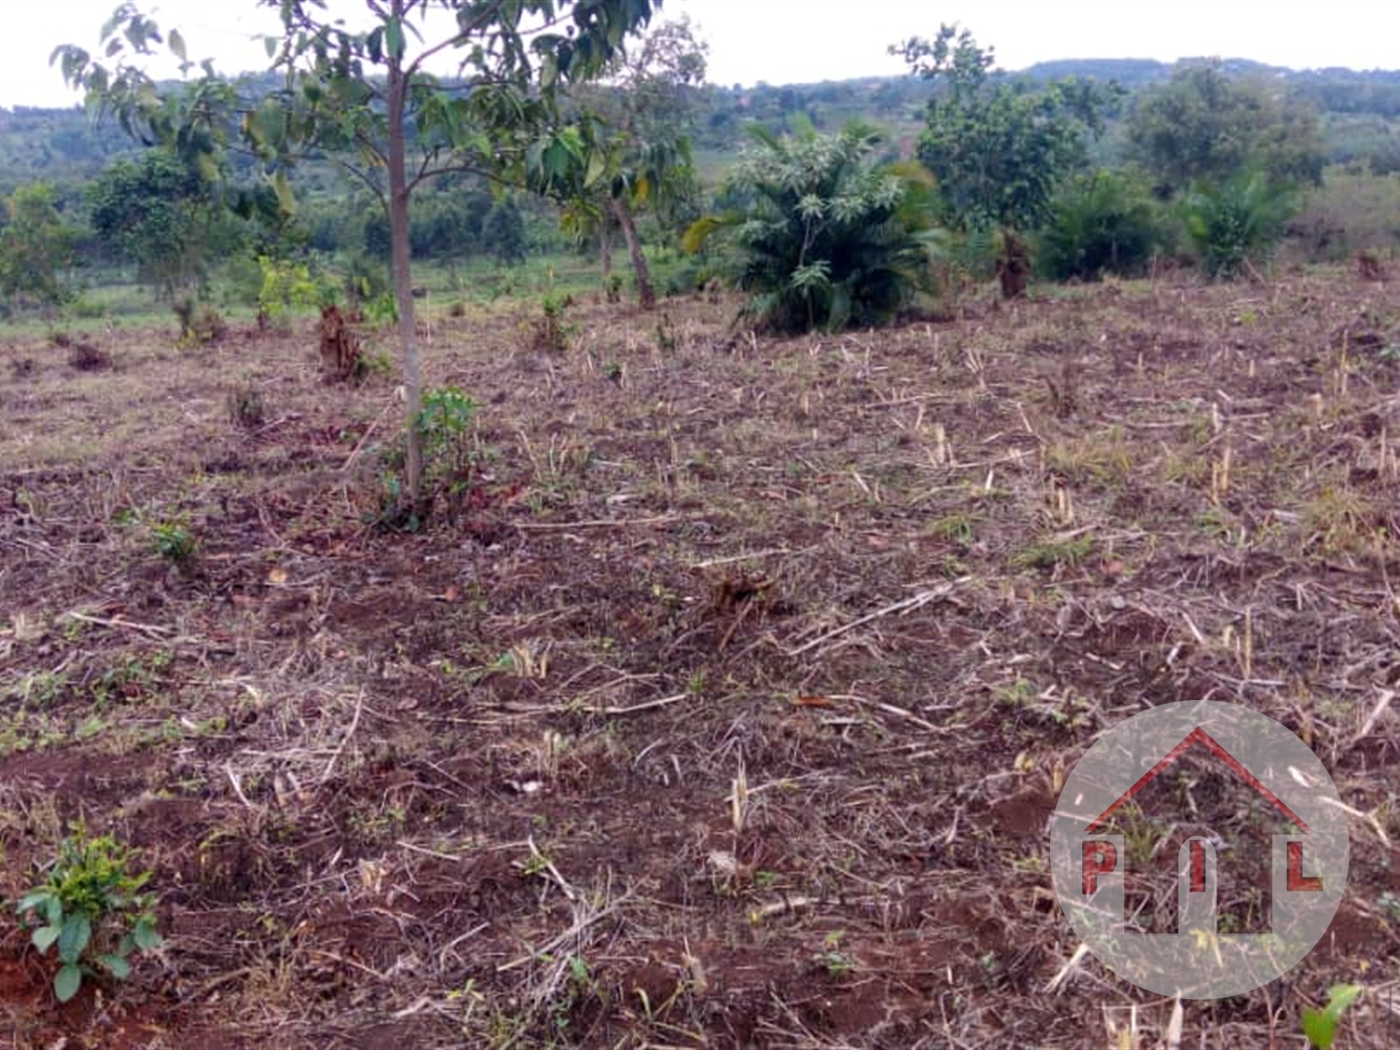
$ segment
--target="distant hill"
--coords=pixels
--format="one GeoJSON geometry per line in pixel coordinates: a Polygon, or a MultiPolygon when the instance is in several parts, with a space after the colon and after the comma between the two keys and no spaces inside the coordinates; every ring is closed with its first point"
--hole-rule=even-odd
{"type": "MultiPolygon", "coordinates": [[[[707,175],[719,171],[744,139],[744,126],[755,122],[780,131],[799,113],[821,130],[832,130],[857,117],[883,125],[901,140],[917,134],[931,86],[912,76],[885,76],[799,84],[704,87],[692,135],[707,175]]],[[[77,105],[66,109],[0,108],[0,194],[8,194],[19,184],[43,179],[70,195],[117,157],[136,153],[136,148],[110,120],[94,127],[87,113],[77,105]]],[[[1223,62],[1234,75],[1273,77],[1320,110],[1333,161],[1344,162],[1368,159],[1374,143],[1400,141],[1400,101],[1400,71],[1358,71],[1340,68],[1293,70],[1234,57],[1223,62]]],[[[1148,59],[1066,59],[1040,63],[1006,75],[1042,80],[1074,77],[1117,82],[1132,93],[1169,78],[1176,65],[1148,59]]],[[[249,75],[248,83],[270,87],[279,81],[264,74],[249,75]]]]}

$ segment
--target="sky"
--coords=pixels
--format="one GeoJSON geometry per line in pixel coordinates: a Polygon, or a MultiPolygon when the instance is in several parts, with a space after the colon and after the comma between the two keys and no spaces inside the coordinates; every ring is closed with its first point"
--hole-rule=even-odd
{"type": "MultiPolygon", "coordinates": [[[[1357,69],[1400,69],[1400,5],[1391,0],[1116,0],[665,0],[663,12],[668,18],[686,13],[710,45],[710,79],[718,84],[795,83],[903,72],[901,62],[886,55],[887,46],[912,35],[933,36],[940,22],[957,22],[972,31],[980,44],[994,46],[1000,67],[1014,70],[1044,60],[1063,58],[1123,58],[1238,57],[1297,68],[1347,66],[1357,69]]],[[[10,0],[6,7],[8,31],[0,42],[0,106],[65,106],[79,101],[47,61],[54,47],[69,42],[96,51],[99,30],[118,0],[10,0]]],[[[139,0],[138,5],[164,27],[179,27],[192,58],[212,57],[223,72],[262,69],[268,64],[260,35],[276,31],[276,15],[251,0],[139,0]]],[[[359,7],[355,0],[330,0],[350,11],[359,7]]],[[[173,75],[173,65],[152,68],[155,75],[173,75]]]]}

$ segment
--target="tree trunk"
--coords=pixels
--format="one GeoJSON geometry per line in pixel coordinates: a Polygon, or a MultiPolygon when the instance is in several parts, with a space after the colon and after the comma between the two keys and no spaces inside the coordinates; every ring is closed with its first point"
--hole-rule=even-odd
{"type": "MultiPolygon", "coordinates": [[[[421,369],[416,338],[416,323],[412,290],[409,201],[409,189],[406,176],[404,118],[406,103],[407,81],[400,60],[391,57],[388,62],[387,139],[388,202],[392,272],[397,313],[406,399],[406,465],[405,486],[411,512],[418,512],[422,496],[423,444],[417,424],[422,402],[421,369]]],[[[393,17],[403,18],[404,0],[392,0],[393,17]]]]}
{"type": "Polygon", "coordinates": [[[656,295],[652,284],[646,259],[636,232],[635,225],[629,210],[620,200],[610,199],[609,209],[621,229],[629,251],[637,282],[640,304],[643,310],[653,310],[656,305],[656,295]]]}
{"type": "Polygon", "coordinates": [[[613,262],[612,247],[611,214],[605,213],[602,220],[600,235],[600,249],[603,281],[605,286],[612,274],[613,262]]]}

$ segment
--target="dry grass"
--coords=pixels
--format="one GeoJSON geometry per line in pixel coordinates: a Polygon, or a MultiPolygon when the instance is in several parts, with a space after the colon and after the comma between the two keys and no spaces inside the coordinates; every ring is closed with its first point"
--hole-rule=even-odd
{"type": "Polygon", "coordinates": [[[133,843],[154,872],[169,948],[101,1002],[55,1011],[15,935],[0,942],[6,1037],[17,1046],[381,1047],[1159,1047],[1253,1048],[1299,1046],[1299,1014],[1340,980],[1370,987],[1343,1027],[1349,1048],[1400,1043],[1387,975],[1398,943],[1395,779],[1397,648],[1398,364],[1366,347],[1400,345],[1393,291],[1341,272],[1246,288],[1130,283],[996,309],[972,303],[956,323],[780,342],[726,334],[724,307],[674,301],[660,346],[656,317],[580,304],[567,354],[521,349],[521,312],[434,319],[428,382],[459,387],[482,405],[453,507],[418,534],[374,529],[400,411],[390,379],[332,388],[318,383],[316,332],[235,333],[214,349],[175,354],[156,333],[113,347],[113,369],[80,373],[37,342],[0,348],[0,553],[0,795],[5,894],[19,891],[76,815],[133,843]],[[1293,727],[1318,750],[1353,813],[1350,892],[1326,942],[1286,978],[1235,1000],[1177,1004],[1146,995],[1082,955],[1051,893],[1046,822],[1066,772],[1102,730],[1148,705],[1207,696],[1252,705],[1293,727]],[[195,534],[200,557],[182,574],[152,550],[151,529],[174,521],[195,534]],[[268,391],[263,420],[230,420],[229,390],[268,391]]]}

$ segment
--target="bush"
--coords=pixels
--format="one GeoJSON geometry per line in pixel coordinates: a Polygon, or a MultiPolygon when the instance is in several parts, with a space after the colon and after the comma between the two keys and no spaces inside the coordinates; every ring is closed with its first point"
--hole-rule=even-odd
{"type": "Polygon", "coordinates": [[[762,129],[754,130],[760,149],[745,152],[729,179],[736,196],[749,202],[744,211],[701,219],[685,233],[686,250],[697,251],[715,233],[726,232],[738,253],[737,285],[752,295],[741,313],[762,329],[787,333],[883,324],[932,286],[931,250],[935,240],[932,176],[918,164],[876,165],[883,136],[868,127],[853,125],[838,135],[821,136],[810,130],[781,139],[762,129]]]}
{"type": "Polygon", "coordinates": [[[1148,189],[1122,173],[1100,171],[1075,179],[1054,201],[1051,220],[1039,237],[1038,270],[1052,280],[1080,279],[1097,280],[1107,273],[1133,277],[1144,273],[1161,244],[1161,230],[1148,189]]]}
{"type": "Polygon", "coordinates": [[[1293,193],[1286,187],[1272,182],[1259,172],[1244,172],[1219,185],[1199,184],[1181,203],[1186,234],[1203,268],[1211,277],[1228,278],[1266,255],[1284,235],[1295,209],[1293,193]]]}

